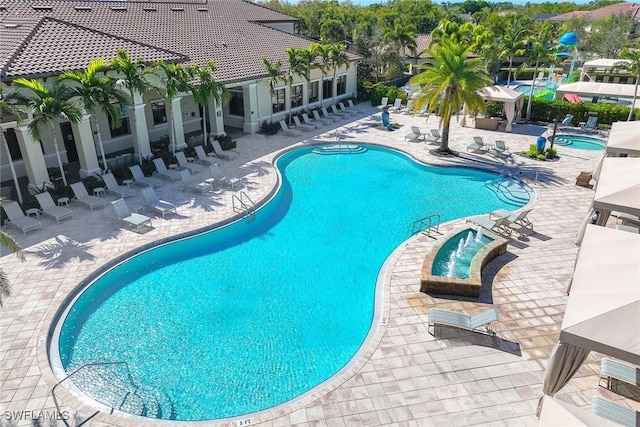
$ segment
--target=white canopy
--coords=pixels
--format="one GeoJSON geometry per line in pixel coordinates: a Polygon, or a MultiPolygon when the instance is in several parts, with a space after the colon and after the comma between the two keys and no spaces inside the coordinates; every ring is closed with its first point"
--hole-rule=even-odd
{"type": "Polygon", "coordinates": [[[571,344],[617,358],[640,366],[640,256],[640,235],[610,228],[588,224],[582,243],[576,264],[570,294],[564,316],[559,341],[571,344]]]}
{"type": "Polygon", "coordinates": [[[618,156],[623,154],[627,155],[640,154],[640,121],[632,121],[628,122],[616,122],[612,124],[611,130],[607,141],[606,152],[615,156],[618,156]]]}
{"type": "Polygon", "coordinates": [[[623,65],[627,65],[631,63],[631,61],[627,59],[615,59],[601,58],[596,60],[586,61],[583,65],[583,70],[593,69],[600,68],[608,68],[617,67],[623,65]]]}
{"type": "Polygon", "coordinates": [[[582,82],[577,82],[561,85],[557,88],[553,99],[563,99],[565,94],[574,94],[590,96],[625,98],[633,99],[634,94],[635,85],[628,84],[610,83],[582,82]]]}
{"type": "Polygon", "coordinates": [[[603,162],[594,197],[593,208],[597,211],[601,212],[606,211],[606,216],[611,211],[619,211],[634,215],[640,216],[640,159],[632,157],[620,158],[622,157],[606,157],[603,162]]]}
{"type": "Polygon", "coordinates": [[[496,101],[504,103],[504,109],[507,120],[506,131],[509,132],[512,130],[512,123],[516,116],[516,111],[521,111],[524,100],[524,94],[504,86],[499,86],[495,85],[493,86],[489,86],[478,90],[478,93],[483,99],[488,100],[496,101]]]}

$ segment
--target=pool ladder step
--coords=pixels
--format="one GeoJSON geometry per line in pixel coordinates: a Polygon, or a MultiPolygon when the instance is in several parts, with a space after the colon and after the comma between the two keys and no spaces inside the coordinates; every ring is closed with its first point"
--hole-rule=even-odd
{"type": "Polygon", "coordinates": [[[440,214],[433,214],[426,217],[420,219],[413,222],[412,227],[412,236],[421,232],[432,238],[431,233],[435,233],[440,234],[439,231],[440,220],[441,220],[440,214]]]}
{"type": "Polygon", "coordinates": [[[255,220],[256,212],[256,208],[254,203],[244,191],[240,191],[239,195],[234,194],[232,197],[232,207],[235,212],[245,212],[244,218],[246,219],[247,223],[251,223],[255,220]]]}
{"type": "Polygon", "coordinates": [[[324,144],[315,147],[312,151],[313,153],[326,155],[333,154],[358,154],[366,152],[367,150],[366,148],[356,144],[324,144]]]}
{"type": "Polygon", "coordinates": [[[511,178],[500,178],[497,179],[486,181],[485,184],[488,188],[495,192],[499,199],[506,202],[523,205],[529,202],[530,198],[529,192],[511,178]]]}

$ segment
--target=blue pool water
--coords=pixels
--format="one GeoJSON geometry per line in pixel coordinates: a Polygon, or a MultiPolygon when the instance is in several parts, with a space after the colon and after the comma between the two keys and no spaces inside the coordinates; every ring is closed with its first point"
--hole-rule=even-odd
{"type": "Polygon", "coordinates": [[[456,257],[455,262],[454,277],[458,278],[467,279],[470,277],[470,267],[474,257],[482,247],[495,240],[483,234],[480,240],[476,242],[477,230],[465,229],[448,239],[440,248],[434,259],[432,266],[432,274],[438,276],[448,276],[450,256],[453,251],[457,252],[458,246],[461,239],[466,243],[469,231],[471,233],[473,241],[467,246],[465,246],[461,252],[460,256],[456,257]]]}
{"type": "Polygon", "coordinates": [[[554,145],[558,145],[576,149],[587,150],[604,150],[606,146],[606,141],[596,138],[582,135],[563,134],[555,136],[554,145]]]}
{"type": "Polygon", "coordinates": [[[58,347],[62,364],[68,372],[90,362],[127,361],[131,379],[120,369],[105,368],[99,372],[73,377],[73,382],[101,402],[120,401],[129,381],[135,385],[145,404],[130,399],[121,409],[140,415],[181,420],[200,420],[230,417],[266,409],[287,401],[322,383],[342,368],[360,348],[372,325],[376,279],[385,258],[411,234],[412,222],[433,213],[441,213],[442,221],[520,206],[500,200],[484,183],[496,179],[496,175],[469,169],[425,167],[394,151],[373,147],[360,154],[318,155],[309,146],[283,155],[276,164],[283,174],[283,185],[273,200],[257,212],[255,222],[241,221],[214,231],[138,254],[102,276],[82,293],[63,320],[58,347]]]}

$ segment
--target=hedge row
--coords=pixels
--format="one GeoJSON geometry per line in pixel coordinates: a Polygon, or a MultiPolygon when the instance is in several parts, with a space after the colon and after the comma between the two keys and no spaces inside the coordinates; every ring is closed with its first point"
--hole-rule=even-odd
{"type": "MultiPolygon", "coordinates": [[[[576,126],[581,122],[586,122],[590,111],[598,114],[598,125],[610,125],[614,122],[619,121],[626,121],[629,114],[630,107],[614,105],[605,103],[572,103],[562,100],[549,100],[538,98],[534,98],[532,105],[531,119],[538,121],[552,122],[555,118],[560,121],[568,114],[573,114],[572,125],[576,126]]],[[[526,111],[527,99],[525,95],[524,108],[526,111]]],[[[636,116],[640,110],[636,109],[636,116]]]]}
{"type": "Polygon", "coordinates": [[[376,106],[380,105],[381,101],[383,97],[387,97],[389,103],[393,103],[395,99],[399,97],[406,101],[407,95],[404,91],[399,88],[395,86],[386,85],[382,84],[376,84],[370,88],[370,95],[371,105],[376,106]]]}

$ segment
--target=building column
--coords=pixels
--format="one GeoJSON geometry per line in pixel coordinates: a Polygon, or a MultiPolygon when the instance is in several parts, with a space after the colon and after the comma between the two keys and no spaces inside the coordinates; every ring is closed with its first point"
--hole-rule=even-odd
{"type": "Polygon", "coordinates": [[[91,116],[88,114],[84,114],[78,123],[71,122],[71,125],[80,164],[80,176],[84,178],[101,172],[98,160],[97,152],[90,120],[91,120],[91,116]]]}
{"type": "Polygon", "coordinates": [[[146,104],[142,103],[137,103],[128,107],[129,115],[129,121],[131,126],[131,130],[134,152],[136,157],[142,156],[144,158],[151,155],[150,143],[145,111],[146,104]]]}
{"type": "MultiPolygon", "coordinates": [[[[258,110],[259,110],[258,91],[258,85],[254,83],[243,86],[243,91],[244,113],[245,119],[243,128],[244,132],[253,133],[257,132],[260,126],[258,110]]],[[[285,95],[287,91],[285,88],[285,95]]]]}
{"type": "Polygon", "coordinates": [[[220,134],[224,133],[224,123],[222,105],[215,102],[214,98],[209,98],[207,107],[208,121],[210,128],[210,133],[216,134],[220,134]]]}
{"type": "Polygon", "coordinates": [[[178,151],[186,148],[186,145],[184,135],[184,128],[182,114],[181,102],[182,96],[176,96],[173,100],[169,101],[167,98],[167,102],[170,108],[169,117],[173,119],[169,121],[170,139],[175,146],[175,150],[178,151]]]}
{"type": "Polygon", "coordinates": [[[40,142],[33,139],[26,126],[15,127],[15,131],[19,146],[22,154],[26,172],[30,183],[42,188],[42,183],[50,181],[45,160],[43,151],[40,142]]]}

